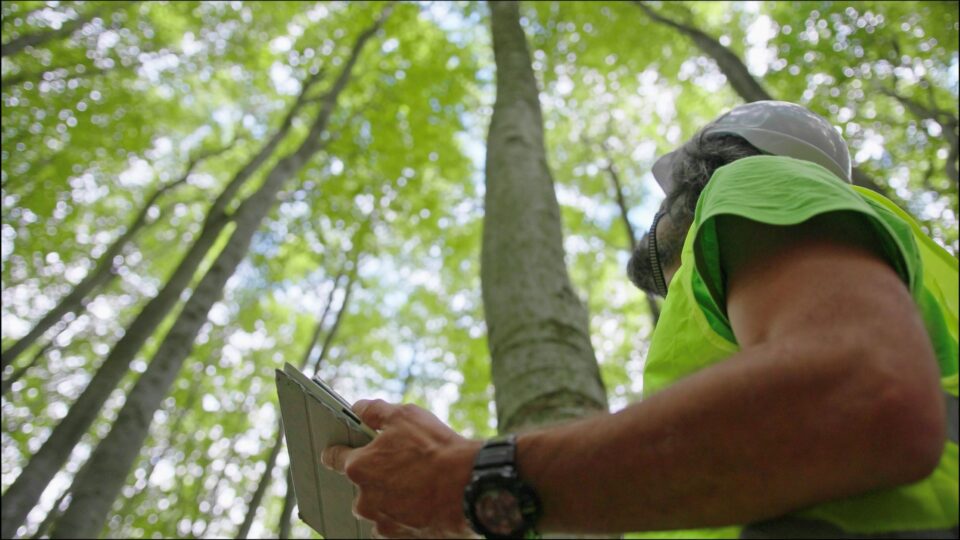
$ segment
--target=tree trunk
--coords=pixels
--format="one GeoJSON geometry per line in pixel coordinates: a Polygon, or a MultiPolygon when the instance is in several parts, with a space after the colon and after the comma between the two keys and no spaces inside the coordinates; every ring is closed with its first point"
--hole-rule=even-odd
{"type": "Polygon", "coordinates": [[[246,254],[254,233],[275,202],[277,194],[285,182],[298,173],[307,162],[323,145],[321,138],[341,92],[346,85],[363,46],[384,22],[382,16],[357,39],[350,56],[332,88],[323,98],[321,108],[305,139],[295,152],[281,159],[269,173],[261,187],[241,204],[233,216],[236,227],[225,247],[191,295],[177,320],[162,342],[146,370],[133,387],[110,432],[100,443],[72,484],[75,497],[53,531],[52,537],[88,537],[99,533],[107,517],[111,504],[119,492],[146,436],[153,415],[175,379],[184,360],[188,355],[210,308],[222,296],[224,285],[246,254]]]}
{"type": "Polygon", "coordinates": [[[52,507],[38,527],[32,538],[42,538],[56,521],[62,513],[64,504],[70,493],[69,489],[67,489],[57,499],[52,507]]]}
{"type": "MultiPolygon", "coordinates": [[[[283,429],[282,420],[280,420],[274,447],[269,455],[264,473],[249,503],[246,515],[237,535],[237,539],[245,539],[248,533],[267,488],[271,480],[271,474],[283,442],[283,429]]],[[[310,341],[303,354],[298,366],[301,371],[306,367],[313,350],[316,346],[333,302],[333,298],[343,273],[341,272],[334,280],[332,289],[328,295],[324,309],[318,320],[310,341]]],[[[337,314],[335,322],[329,333],[315,365],[315,371],[318,369],[326,354],[329,345],[339,326],[340,319],[349,296],[349,290],[352,283],[352,274],[341,307],[337,314]]],[[[287,489],[292,493],[292,484],[288,483],[287,489]]]]}
{"type": "Polygon", "coordinates": [[[174,416],[168,432],[169,434],[165,446],[148,457],[143,467],[145,486],[125,499],[119,514],[125,516],[134,511],[141,503],[143,498],[148,492],[150,479],[157,466],[169,453],[175,446],[175,438],[180,432],[180,428],[185,417],[192,409],[200,393],[200,377],[196,377],[191,381],[187,396],[182,406],[177,407],[175,403],[172,411],[174,416]]]}
{"type": "MultiPolygon", "coordinates": [[[[314,363],[312,373],[317,374],[339,329],[344,314],[347,308],[351,292],[356,278],[357,269],[355,266],[350,272],[344,291],[344,297],[336,314],[333,324],[327,334],[322,345],[318,356],[314,363]]],[[[308,358],[304,357],[301,370],[305,367],[308,358]]],[[[332,294],[328,301],[332,303],[332,294]]],[[[324,318],[326,317],[326,313],[324,313],[324,318]]]]}
{"type": "MultiPolygon", "coordinates": [[[[230,465],[236,456],[236,446],[239,436],[236,436],[231,439],[231,443],[224,458],[224,466],[217,474],[216,481],[204,499],[208,503],[208,508],[212,509],[216,503],[220,486],[226,476],[226,470],[228,465],[230,465]]],[[[204,524],[200,532],[195,534],[193,537],[198,538],[204,538],[206,532],[214,520],[208,515],[208,519],[204,519],[204,524]]],[[[199,513],[200,503],[193,507],[193,511],[190,517],[191,532],[192,534],[193,525],[197,520],[199,513]]],[[[190,534],[184,535],[189,538],[190,534]]],[[[201,484],[201,490],[203,485],[201,484]]]]}
{"type": "Polygon", "coordinates": [[[197,165],[206,159],[229,149],[232,145],[214,151],[208,152],[190,160],[187,170],[180,178],[156,190],[147,200],[123,234],[116,239],[98,260],[94,269],[63,298],[57,305],[44,315],[28,333],[3,352],[0,369],[5,368],[49,329],[69,313],[79,314],[84,300],[96,289],[106,284],[115,277],[113,260],[126,246],[135,235],[146,225],[148,212],[161,196],[167,192],[184,184],[197,165]]]}
{"type": "MultiPolygon", "coordinates": [[[[672,20],[655,11],[640,0],[634,0],[634,4],[638,6],[652,19],[657,22],[671,27],[690,37],[701,51],[713,58],[735,91],[744,101],[749,102],[767,100],[775,100],[751,74],[746,66],[740,58],[716,39],[693,26],[672,20]]],[[[852,180],[854,184],[870,189],[884,195],[888,195],[888,190],[882,188],[880,184],[868,174],[855,166],[852,171],[852,180]]]]}
{"type": "MultiPolygon", "coordinates": [[[[636,236],[628,215],[629,208],[626,202],[617,168],[605,143],[601,141],[601,146],[605,154],[607,164],[606,169],[613,185],[615,196],[625,230],[627,234],[629,245],[628,253],[632,253],[637,243],[636,236]]],[[[649,293],[644,293],[651,313],[654,328],[659,320],[660,312],[660,308],[654,296],[649,293]]]]}
{"type": "Polygon", "coordinates": [[[497,93],[488,136],[481,280],[500,432],[576,418],[607,408],[606,395],[590,340],[587,313],[570,284],[564,261],[560,213],[546,159],[537,84],[531,66],[525,35],[519,23],[519,8],[517,2],[489,2],[496,67],[497,93]]]}
{"type": "Polygon", "coordinates": [[[230,219],[226,209],[236,193],[253,174],[270,156],[291,128],[293,119],[302,107],[307,92],[319,77],[313,77],[304,83],[303,89],[276,132],[262,149],[238,172],[213,203],[207,215],[201,232],[161,291],[143,307],[138,315],[112,349],[86,388],[38,451],[30,460],[19,476],[2,497],[2,513],[4,518],[0,527],[0,538],[12,537],[55,474],[65,463],[74,447],[95,419],[104,403],[126,373],[137,352],[178,302],[181,294],[189,285],[197,269],[230,219]]]}
{"type": "Polygon", "coordinates": [[[278,538],[282,540],[289,539],[291,529],[293,508],[296,503],[291,470],[288,464],[286,472],[286,493],[280,519],[279,518],[278,530],[279,528],[278,538]]]}
{"type": "Polygon", "coordinates": [[[246,539],[254,519],[271,480],[273,470],[275,466],[277,458],[283,445],[283,441],[282,420],[281,427],[276,436],[276,440],[270,452],[266,462],[266,467],[255,491],[249,503],[245,517],[240,527],[236,537],[239,540],[246,539]]]}

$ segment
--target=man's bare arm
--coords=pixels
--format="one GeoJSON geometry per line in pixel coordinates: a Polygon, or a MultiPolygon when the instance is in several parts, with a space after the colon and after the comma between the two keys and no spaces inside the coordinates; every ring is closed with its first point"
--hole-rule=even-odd
{"type": "MultiPolygon", "coordinates": [[[[937,464],[944,445],[944,415],[935,360],[926,332],[906,288],[888,264],[864,246],[864,238],[822,240],[823,227],[839,225],[828,221],[786,231],[733,220],[722,220],[720,231],[724,245],[744,246],[724,252],[728,312],[741,352],[619,412],[524,434],[518,440],[518,466],[522,477],[534,486],[544,504],[541,531],[616,532],[740,524],[773,517],[822,501],[915,481],[928,475],[937,464]]],[[[457,436],[426,410],[366,400],[354,406],[365,422],[383,431],[364,448],[333,447],[324,453],[324,463],[348,475],[361,489],[356,512],[377,522],[378,532],[390,536],[451,536],[466,532],[461,499],[479,443],[457,436]]]]}
{"type": "Polygon", "coordinates": [[[652,530],[736,524],[774,517],[822,501],[919,480],[934,470],[944,445],[944,413],[935,358],[921,320],[907,290],[890,266],[852,237],[850,241],[822,240],[818,226],[784,231],[727,218],[720,231],[746,248],[729,254],[723,265],[728,277],[728,313],[742,351],[619,413],[521,436],[518,449],[520,473],[534,485],[544,504],[543,530],[580,531],[652,530]]]}

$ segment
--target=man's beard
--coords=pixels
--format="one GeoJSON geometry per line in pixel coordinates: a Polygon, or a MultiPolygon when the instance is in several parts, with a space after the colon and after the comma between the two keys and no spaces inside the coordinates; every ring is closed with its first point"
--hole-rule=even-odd
{"type": "MultiPolygon", "coordinates": [[[[648,231],[637,244],[634,249],[627,266],[627,274],[632,283],[639,288],[649,294],[659,296],[653,265],[649,255],[650,232],[648,231]]],[[[678,231],[668,219],[663,218],[658,226],[657,246],[661,272],[666,276],[667,269],[674,268],[680,259],[680,254],[687,229],[686,227],[678,231]]]]}
{"type": "Polygon", "coordinates": [[[658,295],[654,274],[653,264],[649,255],[649,245],[650,233],[648,232],[641,239],[634,248],[627,266],[627,274],[629,278],[634,285],[648,294],[654,295],[658,295]]]}

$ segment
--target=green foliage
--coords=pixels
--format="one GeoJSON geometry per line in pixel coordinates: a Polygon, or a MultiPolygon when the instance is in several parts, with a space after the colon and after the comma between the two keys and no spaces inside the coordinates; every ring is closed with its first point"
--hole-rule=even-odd
{"type": "MultiPolygon", "coordinates": [[[[103,535],[107,537],[234,536],[275,435],[278,414],[272,371],[285,361],[301,361],[338,274],[357,274],[346,305],[342,278],[319,340],[325,341],[338,310],[345,310],[319,372],[349,399],[372,396],[430,406],[460,432],[479,438],[495,433],[479,271],[483,199],[483,145],[495,83],[486,6],[472,2],[401,2],[365,51],[331,119],[327,144],[291,183],[255,237],[249,254],[213,310],[144,447],[103,535]]],[[[160,199],[146,227],[116,262],[116,278],[56,337],[54,348],[2,398],[3,490],[82,390],[129,321],[162,286],[198,234],[213,199],[277,128],[310,73],[326,72],[310,98],[328,92],[357,34],[379,14],[385,2],[9,2],[1,6],[4,43],[92,13],[93,17],[73,33],[1,59],[2,339],[4,349],[79,281],[157,187],[181,178],[191,157],[237,140],[229,150],[197,165],[185,186],[160,199]]],[[[646,300],[623,276],[630,247],[609,170],[616,170],[637,238],[649,223],[661,196],[648,171],[656,156],[673,148],[719,112],[740,102],[714,63],[686,36],[649,18],[632,2],[529,2],[522,11],[541,93],[548,157],[561,205],[569,273],[590,312],[593,343],[614,409],[640,397],[639,379],[652,326],[646,300]]],[[[950,145],[945,117],[926,117],[908,102],[956,114],[958,21],[955,4],[870,2],[652,2],[653,9],[717,38],[743,59],[772,95],[807,104],[842,127],[857,162],[921,219],[938,242],[958,252],[957,185],[946,176],[950,145]]],[[[176,309],[141,351],[130,372],[80,446],[90,449],[108,429],[124,393],[174,321],[176,309]]],[[[229,211],[262,183],[265,172],[300,144],[321,105],[308,103],[279,147],[228,206],[229,211]]],[[[275,535],[284,495],[286,456],[284,452],[250,536],[275,535]]],[[[84,460],[79,451],[44,499],[40,519],[84,460]]],[[[229,236],[228,226],[194,279],[195,283],[229,236]]],[[[292,533],[303,538],[312,532],[298,521],[292,533]]]]}

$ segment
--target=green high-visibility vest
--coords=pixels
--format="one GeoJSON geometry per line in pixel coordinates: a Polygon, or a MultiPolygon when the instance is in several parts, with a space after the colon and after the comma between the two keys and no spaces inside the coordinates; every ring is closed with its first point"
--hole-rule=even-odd
{"type": "Polygon", "coordinates": [[[718,169],[700,196],[694,220],[682,250],[681,265],[673,278],[652,340],[644,370],[644,396],[648,396],[693,373],[725,359],[739,351],[726,312],[715,219],[718,215],[735,215],[765,224],[786,226],[799,224],[815,216],[838,211],[853,211],[863,216],[863,227],[871,227],[881,245],[877,246],[907,285],[923,318],[936,352],[948,414],[948,438],[938,467],[930,476],[916,483],[824,503],[776,520],[736,527],[681,532],[685,536],[763,538],[868,536],[901,537],[957,537],[958,501],[957,401],[958,389],[958,269],[957,260],[922,233],[917,223],[888,200],[872,191],[848,185],[825,169],[810,162],[775,156],[757,156],[739,160],[718,169]]]}

